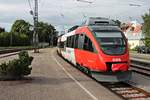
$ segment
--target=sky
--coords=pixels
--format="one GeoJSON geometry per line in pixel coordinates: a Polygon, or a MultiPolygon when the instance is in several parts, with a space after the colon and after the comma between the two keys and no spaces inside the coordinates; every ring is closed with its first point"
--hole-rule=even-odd
{"type": "MultiPolygon", "coordinates": [[[[62,30],[65,28],[66,29],[72,26],[81,24],[83,20],[84,20],[89,17],[105,17],[113,19],[117,19],[122,21],[125,22],[132,20],[136,20],[142,23],[142,19],[141,16],[148,12],[150,7],[150,0],[87,0],[94,3],[88,3],[75,0],[38,0],[39,2],[39,21],[43,21],[48,23],[54,25],[58,31],[62,30]],[[130,6],[130,4],[141,5],[139,6],[130,6]]],[[[33,19],[29,12],[34,6],[34,0],[4,0],[0,0],[0,27],[4,28],[8,31],[10,31],[12,25],[15,20],[19,19],[23,19],[33,24],[33,19]],[[28,1],[30,1],[31,5],[31,8],[29,5],[28,1]]]]}

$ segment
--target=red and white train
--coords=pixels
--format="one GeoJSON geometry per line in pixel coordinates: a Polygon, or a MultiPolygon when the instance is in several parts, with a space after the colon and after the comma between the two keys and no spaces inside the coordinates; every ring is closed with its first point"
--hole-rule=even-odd
{"type": "Polygon", "coordinates": [[[128,45],[126,37],[124,35],[118,26],[114,25],[113,21],[106,18],[102,18],[98,17],[95,18],[91,17],[81,26],[75,26],[69,30],[67,34],[61,35],[58,39],[58,48],[57,50],[60,55],[67,60],[76,66],[80,67],[81,68],[90,75],[100,81],[109,81],[113,82],[124,81],[130,80],[131,76],[131,71],[128,70],[130,65],[129,56],[128,45]]]}

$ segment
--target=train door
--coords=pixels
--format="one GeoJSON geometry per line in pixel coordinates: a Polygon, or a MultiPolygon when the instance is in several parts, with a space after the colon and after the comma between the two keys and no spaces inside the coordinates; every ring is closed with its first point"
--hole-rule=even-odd
{"type": "Polygon", "coordinates": [[[84,67],[88,67],[90,69],[95,69],[96,65],[96,63],[98,56],[96,53],[96,50],[91,40],[88,36],[84,35],[83,50],[82,54],[83,56],[82,57],[83,61],[83,65],[84,67]]]}
{"type": "Polygon", "coordinates": [[[66,51],[67,55],[67,59],[74,64],[76,64],[75,58],[74,47],[74,42],[75,36],[71,36],[67,37],[67,46],[66,51]]]}
{"type": "Polygon", "coordinates": [[[75,47],[75,56],[77,64],[81,65],[82,67],[83,63],[83,59],[82,54],[83,50],[84,38],[84,34],[77,34],[75,40],[75,44],[76,42],[75,47]]]}

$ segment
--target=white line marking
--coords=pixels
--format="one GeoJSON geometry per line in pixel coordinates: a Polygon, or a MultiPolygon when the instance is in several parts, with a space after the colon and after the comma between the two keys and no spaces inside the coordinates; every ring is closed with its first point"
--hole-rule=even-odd
{"type": "Polygon", "coordinates": [[[68,76],[74,81],[75,81],[76,84],[80,86],[78,87],[80,87],[90,96],[92,96],[90,97],[94,99],[92,100],[99,100],[89,91],[79,82],[68,72],[65,68],[61,65],[53,54],[54,54],[54,49],[52,54],[51,52],[52,57],[53,61],[54,59],[55,61],[59,66],[60,67],[61,67],[68,76]]]}

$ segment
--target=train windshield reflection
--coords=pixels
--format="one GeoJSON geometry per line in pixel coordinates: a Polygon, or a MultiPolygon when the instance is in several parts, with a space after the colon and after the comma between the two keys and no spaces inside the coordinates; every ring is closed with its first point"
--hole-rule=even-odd
{"type": "Polygon", "coordinates": [[[121,33],[122,32],[94,32],[95,36],[97,40],[97,41],[105,54],[114,55],[123,54],[125,51],[125,46],[126,48],[125,43],[125,41],[121,33]]]}

